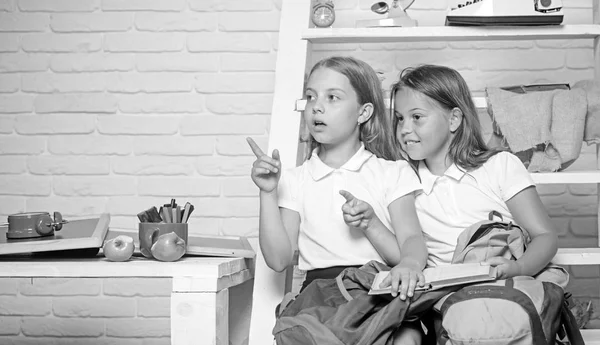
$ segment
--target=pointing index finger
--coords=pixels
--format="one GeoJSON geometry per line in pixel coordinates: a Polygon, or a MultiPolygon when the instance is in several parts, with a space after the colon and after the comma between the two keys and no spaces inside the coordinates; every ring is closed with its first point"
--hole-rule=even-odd
{"type": "Polygon", "coordinates": [[[256,157],[258,158],[264,155],[264,153],[260,148],[255,142],[252,138],[248,137],[246,139],[256,157]]]}

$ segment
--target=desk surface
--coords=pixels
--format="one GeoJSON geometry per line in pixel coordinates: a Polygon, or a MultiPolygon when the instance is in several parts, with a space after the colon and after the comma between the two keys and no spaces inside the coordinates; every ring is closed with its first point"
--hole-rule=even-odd
{"type": "Polygon", "coordinates": [[[34,259],[27,257],[0,257],[0,277],[180,277],[219,278],[238,273],[244,270],[250,269],[252,259],[217,257],[186,257],[174,262],[163,262],[136,256],[126,262],[112,262],[99,255],[98,257],[83,259],[34,259]]]}
{"type": "Polygon", "coordinates": [[[0,277],[55,278],[61,277],[82,278],[173,278],[173,291],[191,292],[195,291],[214,292],[238,285],[252,278],[254,273],[254,259],[217,257],[186,257],[174,262],[162,262],[137,256],[126,262],[112,262],[101,256],[93,258],[83,259],[33,259],[26,257],[0,257],[0,277]]]}

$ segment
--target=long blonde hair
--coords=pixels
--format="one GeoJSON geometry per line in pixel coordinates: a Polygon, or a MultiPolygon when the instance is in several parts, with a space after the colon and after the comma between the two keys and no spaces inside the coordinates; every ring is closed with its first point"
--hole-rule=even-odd
{"type": "MultiPolygon", "coordinates": [[[[479,167],[501,150],[488,148],[483,138],[480,121],[467,84],[459,72],[451,68],[437,65],[421,65],[417,67],[404,69],[401,74],[399,81],[392,86],[390,107],[393,119],[394,137],[395,142],[399,143],[396,130],[399,120],[394,114],[394,101],[396,93],[399,89],[406,88],[422,93],[437,102],[440,107],[447,110],[458,108],[463,112],[463,118],[450,144],[447,155],[451,162],[468,171],[479,167]]],[[[418,162],[411,160],[406,153],[400,148],[404,157],[416,168],[418,162]]]]}
{"type": "MultiPolygon", "coordinates": [[[[357,94],[359,104],[371,103],[373,106],[373,114],[367,121],[359,125],[360,140],[364,143],[365,148],[380,158],[391,160],[396,160],[400,155],[396,145],[393,141],[391,122],[386,111],[381,83],[377,74],[370,65],[361,60],[352,57],[342,56],[333,56],[321,60],[314,65],[309,74],[308,79],[318,68],[328,68],[342,74],[348,78],[352,87],[357,94]]],[[[310,159],[310,152],[320,145],[309,133],[307,141],[309,150],[305,158],[310,159]]]]}

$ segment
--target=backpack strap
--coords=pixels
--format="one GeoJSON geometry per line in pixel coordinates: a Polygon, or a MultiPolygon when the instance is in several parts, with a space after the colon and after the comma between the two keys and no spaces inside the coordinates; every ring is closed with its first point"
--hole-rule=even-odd
{"type": "Polygon", "coordinates": [[[496,228],[501,228],[507,231],[509,231],[516,228],[522,231],[521,227],[511,222],[505,223],[502,216],[498,211],[493,210],[488,214],[489,221],[481,225],[473,234],[470,238],[465,247],[469,246],[471,244],[487,234],[491,229],[496,228]],[[494,217],[497,217],[501,220],[497,221],[494,221],[494,217]]]}
{"type": "Polygon", "coordinates": [[[488,233],[492,229],[497,228],[501,228],[507,231],[511,230],[511,229],[515,228],[522,229],[517,225],[516,225],[511,222],[507,223],[501,222],[490,222],[479,227],[473,234],[470,238],[466,246],[468,246],[488,233]]]}
{"type": "Polygon", "coordinates": [[[277,319],[282,314],[284,310],[290,303],[294,301],[294,300],[298,294],[299,293],[293,292],[289,292],[284,295],[284,296],[281,303],[276,306],[275,313],[277,319]]]}
{"type": "Polygon", "coordinates": [[[503,221],[503,217],[502,216],[498,211],[494,210],[490,212],[489,211],[488,218],[491,221],[493,221],[494,216],[498,216],[496,217],[500,218],[500,221],[503,221]]]}
{"type": "Polygon", "coordinates": [[[507,281],[507,286],[467,286],[456,292],[447,298],[441,307],[441,314],[445,315],[446,311],[454,304],[461,301],[480,298],[492,298],[503,299],[515,302],[523,308],[529,317],[532,333],[533,345],[549,345],[545,337],[541,319],[532,301],[526,294],[519,290],[512,287],[513,281],[510,277],[507,281]]]}
{"type": "Polygon", "coordinates": [[[570,309],[570,303],[571,297],[570,293],[565,293],[565,301],[562,306],[561,311],[561,323],[564,328],[569,344],[574,345],[585,345],[585,344],[575,317],[572,313],[570,309]]]}
{"type": "Polygon", "coordinates": [[[353,299],[353,298],[348,292],[343,282],[344,272],[344,271],[335,278],[337,286],[340,291],[340,292],[344,298],[348,301],[354,300],[353,299]]]}

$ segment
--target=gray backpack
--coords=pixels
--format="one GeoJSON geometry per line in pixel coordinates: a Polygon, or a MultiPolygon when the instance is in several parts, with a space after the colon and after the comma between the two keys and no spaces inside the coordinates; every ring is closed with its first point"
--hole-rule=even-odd
{"type": "MultiPolygon", "coordinates": [[[[583,340],[568,306],[563,290],[568,282],[568,273],[561,267],[551,264],[534,277],[520,276],[509,279],[485,283],[470,285],[446,296],[433,307],[441,316],[436,323],[437,345],[485,344],[490,345],[552,345],[556,343],[557,333],[561,339],[566,334],[572,344],[583,344],[583,340]]],[[[459,237],[453,259],[453,263],[481,262],[491,257],[498,256],[513,260],[518,259],[524,252],[529,241],[528,233],[516,224],[504,222],[498,212],[491,212],[488,220],[480,222],[464,230],[459,237]],[[498,216],[500,220],[494,220],[494,216],[498,216]]]]}

